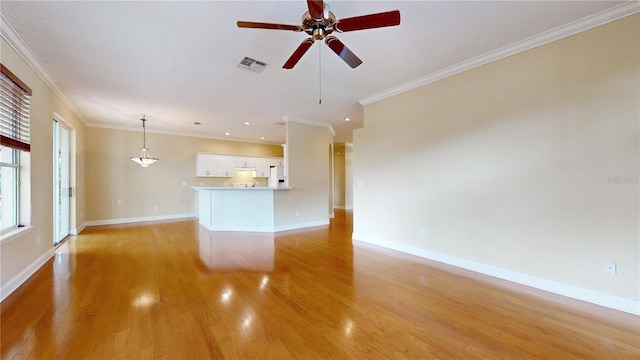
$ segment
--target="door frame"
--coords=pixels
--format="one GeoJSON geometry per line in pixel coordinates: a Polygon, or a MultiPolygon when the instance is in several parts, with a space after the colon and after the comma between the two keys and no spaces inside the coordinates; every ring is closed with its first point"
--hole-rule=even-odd
{"type": "MultiPolygon", "coordinates": [[[[57,171],[55,167],[55,162],[57,155],[52,147],[52,159],[54,168],[52,173],[53,197],[52,221],[53,229],[53,242],[54,246],[60,245],[69,235],[77,235],[76,224],[76,175],[76,132],[74,127],[60,115],[54,112],[52,118],[54,127],[56,122],[68,130],[69,134],[68,138],[69,146],[68,152],[69,156],[68,168],[69,174],[68,184],[71,191],[69,198],[69,210],[68,212],[69,234],[62,239],[58,239],[58,221],[57,206],[56,202],[57,198],[57,171]]],[[[55,147],[55,138],[53,145],[55,147]]]]}

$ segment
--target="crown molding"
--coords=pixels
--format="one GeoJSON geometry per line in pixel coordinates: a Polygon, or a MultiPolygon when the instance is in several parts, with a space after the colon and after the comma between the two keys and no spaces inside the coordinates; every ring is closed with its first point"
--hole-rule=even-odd
{"type": "Polygon", "coordinates": [[[501,59],[543,45],[590,29],[640,12],[640,1],[633,1],[628,2],[569,23],[522,40],[498,49],[470,59],[419,78],[367,97],[357,101],[364,106],[394,96],[445,78],[501,59]]]}
{"type": "Polygon", "coordinates": [[[74,105],[68,99],[57,86],[44,67],[38,60],[29,48],[21,38],[15,31],[8,21],[0,13],[0,35],[18,54],[27,64],[61,100],[74,115],[79,119],[82,124],[86,124],[87,122],[74,105]]]}
{"type": "Polygon", "coordinates": [[[327,127],[331,132],[334,137],[336,136],[336,133],[331,124],[328,124],[320,121],[303,119],[293,117],[285,116],[282,118],[285,123],[292,122],[300,123],[310,125],[322,127],[327,127]]]}

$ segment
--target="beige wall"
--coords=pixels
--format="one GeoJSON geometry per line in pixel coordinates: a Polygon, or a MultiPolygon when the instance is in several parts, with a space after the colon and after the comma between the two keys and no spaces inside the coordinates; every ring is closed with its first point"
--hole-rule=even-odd
{"type": "Polygon", "coordinates": [[[281,228],[289,226],[296,227],[325,224],[329,223],[329,215],[334,210],[329,207],[330,193],[330,173],[329,168],[330,162],[329,158],[333,135],[328,127],[297,122],[287,121],[287,154],[285,158],[288,162],[288,175],[289,185],[294,189],[287,191],[275,191],[275,226],[281,228]]]}
{"type": "MultiPolygon", "coordinates": [[[[142,142],[142,132],[137,132],[97,128],[87,128],[87,179],[88,183],[87,210],[87,220],[89,224],[128,221],[143,218],[159,218],[195,214],[195,193],[191,186],[224,186],[225,180],[230,187],[234,179],[228,178],[210,178],[196,177],[196,152],[236,155],[283,157],[283,146],[207,139],[191,137],[156,134],[147,132],[146,142],[150,155],[160,160],[145,169],[130,160],[131,156],[139,155],[142,142]]],[[[147,122],[147,130],[154,124],[147,122]]]]}
{"type": "Polygon", "coordinates": [[[334,149],[334,207],[341,209],[352,209],[353,203],[353,189],[352,176],[353,172],[352,168],[353,156],[353,148],[352,144],[335,144],[334,149]]]}
{"type": "Polygon", "coordinates": [[[345,147],[345,209],[353,209],[353,145],[349,143],[345,147]]]}
{"type": "Polygon", "coordinates": [[[333,199],[334,199],[333,203],[335,208],[339,208],[341,209],[345,208],[346,199],[345,194],[345,177],[346,173],[345,156],[345,144],[335,144],[333,153],[334,165],[333,199]]]}
{"type": "Polygon", "coordinates": [[[635,301],[640,300],[639,191],[639,43],[640,15],[635,15],[471,70],[364,107],[365,126],[354,133],[354,238],[446,256],[635,301]],[[619,273],[615,276],[603,274],[604,261],[617,263],[619,273]],[[420,229],[425,229],[425,237],[420,236],[420,229]]]}
{"type": "Polygon", "coordinates": [[[0,282],[4,291],[18,277],[24,277],[26,271],[33,271],[45,260],[53,255],[53,120],[55,112],[72,128],[72,145],[76,146],[72,161],[72,170],[77,187],[72,207],[74,210],[71,222],[72,229],[84,222],[85,210],[84,143],[85,131],[83,126],[74,115],[45,83],[13,49],[3,38],[0,44],[1,62],[34,91],[31,100],[31,138],[30,169],[27,175],[31,191],[31,230],[0,246],[0,282]]]}

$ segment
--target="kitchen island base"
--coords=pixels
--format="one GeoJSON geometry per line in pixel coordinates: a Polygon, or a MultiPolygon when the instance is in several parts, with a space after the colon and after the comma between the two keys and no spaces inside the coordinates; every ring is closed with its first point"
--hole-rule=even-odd
{"type": "Polygon", "coordinates": [[[209,187],[199,187],[194,189],[198,190],[198,213],[199,223],[209,230],[214,231],[238,231],[261,232],[275,232],[274,191],[288,190],[291,188],[277,188],[261,187],[249,188],[209,187]]]}

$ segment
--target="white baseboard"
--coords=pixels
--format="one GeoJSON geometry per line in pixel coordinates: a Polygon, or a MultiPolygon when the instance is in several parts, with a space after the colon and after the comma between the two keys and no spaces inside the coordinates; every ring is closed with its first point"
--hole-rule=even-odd
{"type": "Polygon", "coordinates": [[[88,221],[83,224],[83,228],[87,226],[110,225],[123,224],[141,222],[172,220],[182,219],[189,218],[195,218],[196,216],[193,212],[188,214],[177,214],[145,217],[126,218],[102,220],[88,221]]]}
{"type": "Polygon", "coordinates": [[[85,222],[75,229],[72,229],[70,233],[71,235],[75,236],[81,233],[86,227],[87,226],[85,222]]]}
{"type": "Polygon", "coordinates": [[[421,249],[412,246],[379,239],[362,234],[352,233],[352,239],[421,257],[487,275],[561,295],[618,310],[636,315],[640,315],[640,301],[633,300],[551,280],[475,262],[455,257],[421,249]]]}
{"type": "Polygon", "coordinates": [[[320,220],[309,222],[293,224],[289,224],[280,226],[276,226],[275,229],[276,232],[283,231],[299,229],[303,228],[319,226],[328,225],[331,223],[328,219],[322,219],[324,220],[320,220]]]}
{"type": "Polygon", "coordinates": [[[353,206],[342,206],[334,205],[335,210],[336,209],[347,210],[353,210],[353,206]]]}
{"type": "Polygon", "coordinates": [[[246,232],[261,232],[274,233],[274,227],[264,226],[249,227],[245,226],[211,226],[211,227],[200,224],[210,231],[246,232]]]}
{"type": "Polygon", "coordinates": [[[0,301],[2,301],[12,293],[27,280],[51,258],[55,255],[55,250],[56,249],[52,248],[46,252],[39,257],[33,262],[8,281],[0,287],[0,301]]]}
{"type": "Polygon", "coordinates": [[[249,227],[227,226],[223,227],[217,226],[209,226],[202,224],[201,225],[210,231],[233,231],[256,232],[264,232],[271,233],[283,231],[292,230],[310,227],[327,225],[330,223],[329,220],[319,220],[317,221],[284,225],[280,226],[270,227],[249,227]]]}

